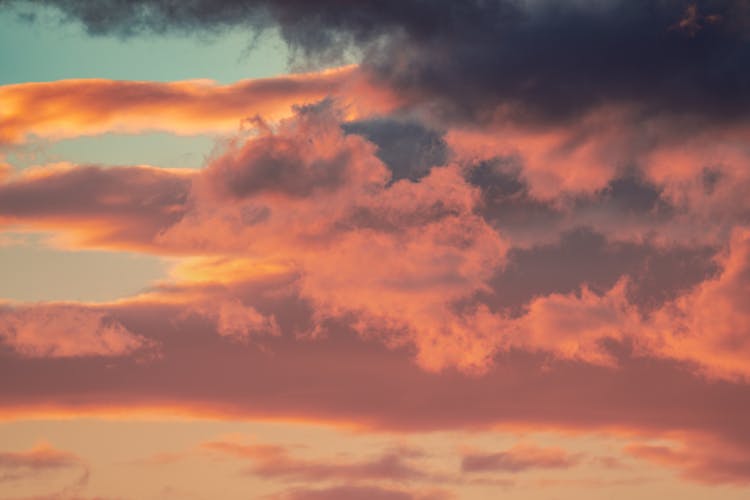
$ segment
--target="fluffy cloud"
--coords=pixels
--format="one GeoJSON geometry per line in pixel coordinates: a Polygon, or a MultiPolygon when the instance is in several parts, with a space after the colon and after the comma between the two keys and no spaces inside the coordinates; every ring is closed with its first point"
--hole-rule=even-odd
{"type": "Polygon", "coordinates": [[[5,306],[0,311],[0,338],[5,345],[9,346],[23,356],[32,358],[41,357],[61,358],[95,356],[125,356],[151,344],[145,338],[129,331],[119,322],[107,316],[104,312],[69,304],[49,304],[43,305],[12,307],[5,306]]]}
{"type": "Polygon", "coordinates": [[[451,363],[467,368],[484,366],[496,343],[488,335],[482,347],[474,342],[479,322],[489,320],[482,310],[465,316],[451,312],[451,303],[482,289],[495,268],[502,264],[506,246],[501,237],[474,212],[478,200],[476,189],[466,182],[459,168],[452,165],[434,169],[417,183],[404,179],[392,184],[390,171],[377,159],[373,145],[357,135],[347,135],[340,129],[341,113],[330,103],[324,102],[314,107],[300,108],[297,118],[283,121],[276,131],[267,131],[217,158],[195,181],[189,209],[180,221],[159,236],[164,245],[209,252],[242,255],[262,262],[279,263],[299,271],[301,293],[315,302],[320,318],[350,314],[359,316],[359,330],[365,335],[381,329],[396,344],[404,341],[417,344],[421,364],[436,369],[451,363]]]}

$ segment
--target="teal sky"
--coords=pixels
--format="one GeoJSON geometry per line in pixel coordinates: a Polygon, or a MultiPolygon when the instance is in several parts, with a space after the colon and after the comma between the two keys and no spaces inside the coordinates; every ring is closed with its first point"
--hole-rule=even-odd
{"type": "Polygon", "coordinates": [[[61,21],[54,11],[42,11],[32,23],[21,17],[21,12],[4,10],[0,14],[0,84],[20,83],[75,78],[97,78],[166,81],[201,78],[209,78],[225,84],[243,79],[271,76],[286,72],[288,55],[283,42],[272,32],[265,33],[254,45],[252,33],[241,30],[234,30],[211,36],[197,37],[177,36],[156,36],[127,39],[99,36],[89,36],[79,24],[61,21]]]}
{"type": "MultiPolygon", "coordinates": [[[[175,35],[143,37],[125,39],[103,36],[89,36],[79,23],[62,21],[53,10],[35,10],[36,20],[32,22],[22,16],[23,11],[0,11],[0,85],[74,78],[96,78],[162,81],[193,79],[211,79],[225,84],[248,78],[261,78],[287,73],[288,53],[284,44],[276,34],[269,31],[254,42],[253,34],[239,29],[201,38],[175,35]]],[[[217,138],[209,135],[191,136],[177,136],[167,133],[149,133],[134,135],[110,133],[92,137],[81,137],[57,142],[47,141],[34,141],[5,152],[5,161],[17,168],[63,161],[109,165],[148,164],[169,167],[201,167],[214,147],[217,138]]]]}

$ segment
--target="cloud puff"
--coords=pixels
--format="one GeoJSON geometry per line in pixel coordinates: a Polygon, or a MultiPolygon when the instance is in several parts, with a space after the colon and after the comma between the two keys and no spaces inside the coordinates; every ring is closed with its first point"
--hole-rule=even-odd
{"type": "Polygon", "coordinates": [[[658,333],[653,344],[648,347],[667,356],[691,361],[703,367],[707,373],[716,376],[729,376],[750,377],[750,366],[747,361],[750,350],[750,312],[746,306],[746,299],[750,290],[750,230],[737,227],[724,254],[718,258],[722,269],[721,274],[702,283],[693,291],[680,297],[656,313],[652,321],[658,333]]]}
{"type": "Polygon", "coordinates": [[[239,338],[245,338],[254,333],[262,333],[279,334],[279,328],[274,317],[267,317],[258,312],[255,308],[244,305],[237,300],[229,300],[210,305],[206,307],[199,308],[199,313],[209,316],[215,317],[217,327],[217,331],[220,335],[239,338]]]}
{"type": "Polygon", "coordinates": [[[682,436],[677,442],[670,440],[655,443],[651,442],[635,442],[625,447],[624,452],[636,458],[672,468],[677,469],[682,477],[690,480],[708,484],[728,484],[747,485],[750,481],[750,455],[745,447],[733,443],[718,441],[714,437],[698,434],[682,436]]]}
{"type": "Polygon", "coordinates": [[[26,451],[0,451],[0,482],[36,478],[41,473],[86,467],[81,458],[72,453],[54,448],[46,443],[41,443],[26,451]]]}
{"type": "Polygon", "coordinates": [[[151,344],[145,338],[129,331],[120,323],[110,317],[104,312],[69,304],[48,304],[42,305],[11,307],[6,306],[0,309],[0,337],[3,343],[24,356],[32,358],[44,357],[59,358],[97,356],[107,357],[128,355],[151,344]]]}
{"type": "Polygon", "coordinates": [[[244,255],[257,260],[281,263],[299,271],[301,292],[315,301],[320,317],[357,314],[363,335],[385,327],[394,342],[416,342],[422,365],[435,368],[454,363],[467,368],[484,366],[493,349],[493,341],[486,337],[486,348],[472,347],[475,327],[483,313],[459,317],[450,310],[450,303],[481,289],[493,270],[502,263],[505,247],[501,237],[474,212],[478,196],[455,165],[434,169],[417,183],[406,180],[391,182],[391,174],[375,155],[374,145],[355,135],[341,132],[341,114],[332,103],[325,102],[313,107],[300,108],[297,117],[282,122],[276,131],[266,131],[213,161],[195,182],[189,208],[180,221],[159,236],[164,245],[197,251],[244,255]]]}
{"type": "Polygon", "coordinates": [[[251,461],[254,464],[246,469],[247,473],[267,478],[274,477],[289,481],[300,481],[311,482],[335,480],[342,481],[359,481],[366,480],[389,481],[406,481],[423,479],[428,475],[407,460],[415,454],[412,450],[400,449],[389,450],[377,457],[363,460],[337,459],[306,459],[292,457],[287,448],[273,445],[257,444],[246,445],[232,442],[219,441],[203,443],[203,448],[215,452],[226,454],[251,461]]]}
{"type": "Polygon", "coordinates": [[[579,457],[570,454],[559,448],[543,448],[526,445],[518,445],[506,451],[493,453],[470,453],[463,456],[461,464],[462,471],[467,473],[480,472],[509,472],[514,473],[532,469],[566,469],[574,466],[579,462],[579,457]]]}

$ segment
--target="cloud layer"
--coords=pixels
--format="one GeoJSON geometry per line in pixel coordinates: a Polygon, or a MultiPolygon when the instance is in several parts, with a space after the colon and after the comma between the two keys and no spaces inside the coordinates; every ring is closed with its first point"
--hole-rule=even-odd
{"type": "MultiPolygon", "coordinates": [[[[224,418],[297,419],[400,432],[500,426],[568,432],[605,432],[631,441],[624,454],[675,469],[692,481],[745,484],[749,481],[750,294],[750,100],[750,10],[745,1],[529,1],[407,2],[189,1],[176,11],[172,2],[155,0],[87,2],[60,0],[23,2],[0,0],[0,6],[33,11],[34,5],[50,6],[94,35],[195,34],[245,26],[250,33],[277,28],[301,61],[315,67],[355,53],[358,63],[336,69],[219,85],[210,81],[156,82],[73,80],[0,86],[0,147],[4,153],[36,142],[115,132],[224,133],[224,138],[200,170],[141,165],[110,167],[61,163],[21,169],[0,162],[0,230],[52,232],[64,248],[136,251],[170,258],[170,276],[134,297],[111,303],[2,303],[0,310],[0,411],[8,415],[166,411],[224,418]]],[[[216,440],[202,446],[209,454],[240,459],[248,474],[296,484],[277,498],[443,498],[398,484],[372,486],[376,481],[438,481],[438,477],[418,467],[412,450],[395,448],[361,458],[309,458],[281,446],[216,440]]],[[[586,461],[583,455],[552,446],[520,445],[504,449],[475,449],[462,453],[459,468],[479,481],[522,471],[567,471],[586,461]]],[[[71,458],[53,449],[0,455],[0,468],[56,467],[71,458]]]]}

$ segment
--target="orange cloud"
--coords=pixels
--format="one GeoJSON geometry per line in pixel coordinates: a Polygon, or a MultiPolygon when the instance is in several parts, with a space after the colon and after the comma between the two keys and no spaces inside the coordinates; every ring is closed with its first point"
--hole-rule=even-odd
{"type": "Polygon", "coordinates": [[[136,133],[146,131],[165,131],[181,134],[237,132],[243,119],[259,116],[275,120],[290,114],[293,106],[315,102],[328,96],[338,96],[351,104],[351,112],[355,114],[389,109],[396,102],[389,94],[370,85],[355,65],[321,72],[242,81],[228,85],[219,85],[212,81],[198,80],[165,83],[155,82],[101,80],[68,80],[40,83],[28,83],[0,86],[0,143],[20,143],[32,137],[59,139],[110,132],[136,133]]]}

